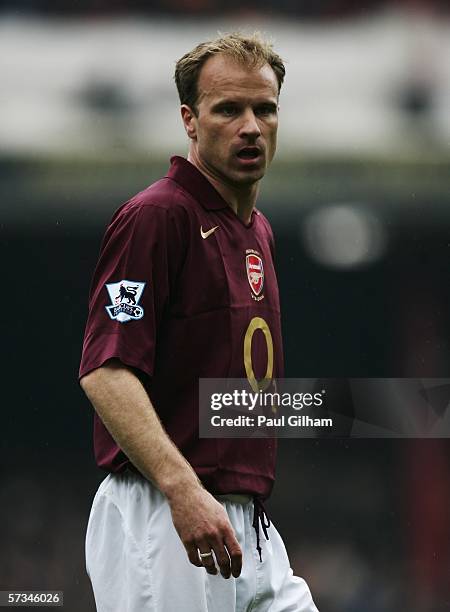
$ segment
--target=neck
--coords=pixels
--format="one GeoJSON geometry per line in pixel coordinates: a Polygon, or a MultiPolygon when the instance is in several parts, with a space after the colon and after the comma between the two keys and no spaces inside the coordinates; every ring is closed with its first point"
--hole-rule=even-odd
{"type": "Polygon", "coordinates": [[[187,158],[209,181],[241,220],[246,224],[250,223],[252,212],[255,206],[259,190],[259,181],[254,183],[241,185],[232,184],[225,181],[220,177],[216,175],[197,158],[199,157],[190,151],[187,158]]]}

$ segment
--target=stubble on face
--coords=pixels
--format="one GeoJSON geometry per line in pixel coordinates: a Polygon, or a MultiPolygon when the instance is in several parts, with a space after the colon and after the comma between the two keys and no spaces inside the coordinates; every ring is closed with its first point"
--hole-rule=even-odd
{"type": "Polygon", "coordinates": [[[196,108],[197,112],[195,120],[196,133],[191,145],[191,153],[196,165],[210,178],[234,189],[253,187],[264,175],[275,153],[278,122],[277,108],[278,104],[278,82],[273,69],[267,64],[260,66],[251,66],[237,61],[223,54],[219,54],[209,58],[201,70],[198,82],[198,98],[196,108]],[[245,153],[258,156],[254,160],[241,158],[245,153]]]}

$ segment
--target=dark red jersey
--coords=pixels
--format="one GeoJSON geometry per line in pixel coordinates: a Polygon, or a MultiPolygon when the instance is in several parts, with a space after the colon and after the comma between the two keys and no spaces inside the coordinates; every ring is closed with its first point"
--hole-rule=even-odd
{"type": "MultiPolygon", "coordinates": [[[[115,214],[106,232],[91,289],[89,314],[84,341],[80,377],[114,357],[143,373],[142,379],[155,408],[167,432],[209,490],[214,493],[248,493],[268,497],[274,478],[276,441],[267,439],[200,439],[198,433],[198,378],[238,378],[261,379],[267,376],[283,377],[283,364],[278,287],[273,262],[273,236],[268,221],[255,209],[249,225],[245,225],[203,175],[184,158],[174,157],[168,174],[122,206],[115,214]]],[[[115,443],[96,414],[93,440],[98,465],[112,472],[121,471],[128,463],[128,459],[115,443]]]]}

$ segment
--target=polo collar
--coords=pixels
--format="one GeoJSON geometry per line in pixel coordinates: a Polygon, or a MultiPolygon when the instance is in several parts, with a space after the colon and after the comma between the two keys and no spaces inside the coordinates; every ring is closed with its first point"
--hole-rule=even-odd
{"type": "Polygon", "coordinates": [[[218,210],[230,207],[227,203],[203,174],[192,164],[186,159],[180,156],[172,156],[170,159],[171,165],[166,177],[172,179],[187,191],[207,210],[218,210]]]}

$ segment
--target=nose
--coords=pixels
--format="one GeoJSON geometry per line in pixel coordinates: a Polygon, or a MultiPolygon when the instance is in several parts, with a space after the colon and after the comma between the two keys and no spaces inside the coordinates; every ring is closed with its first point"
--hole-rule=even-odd
{"type": "Polygon", "coordinates": [[[261,131],[259,126],[255,115],[253,109],[247,109],[242,117],[242,121],[239,132],[239,136],[254,139],[261,135],[261,131]]]}

